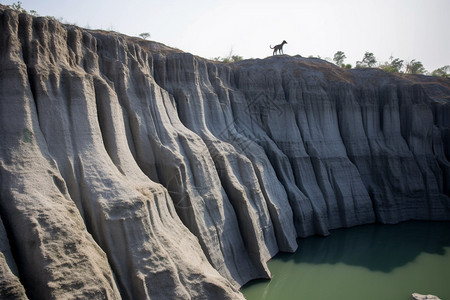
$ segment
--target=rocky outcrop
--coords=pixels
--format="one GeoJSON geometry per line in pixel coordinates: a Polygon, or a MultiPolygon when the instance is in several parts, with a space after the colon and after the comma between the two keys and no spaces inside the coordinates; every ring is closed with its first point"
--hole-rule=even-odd
{"type": "Polygon", "coordinates": [[[253,278],[270,278],[266,263],[278,251],[293,252],[297,247],[296,238],[316,234],[327,235],[330,229],[374,222],[393,223],[411,219],[450,220],[450,120],[450,80],[421,76],[392,75],[374,69],[344,70],[321,60],[282,56],[224,64],[210,61],[155,43],[110,32],[92,31],[62,24],[50,18],[34,17],[0,7],[0,187],[1,278],[0,295],[34,299],[86,298],[95,299],[240,299],[239,287],[253,278]]]}
{"type": "Polygon", "coordinates": [[[426,295],[418,294],[419,293],[414,293],[413,292],[412,297],[418,300],[428,300],[426,299],[433,300],[439,300],[441,299],[436,296],[430,294],[426,295]]]}

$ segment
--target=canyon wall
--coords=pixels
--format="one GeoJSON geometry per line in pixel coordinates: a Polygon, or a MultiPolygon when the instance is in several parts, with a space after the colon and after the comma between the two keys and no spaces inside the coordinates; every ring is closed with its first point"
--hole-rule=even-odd
{"type": "Polygon", "coordinates": [[[327,235],[331,229],[376,222],[395,223],[407,220],[450,220],[450,80],[433,77],[391,74],[375,69],[344,70],[319,59],[284,56],[247,60],[231,64],[214,62],[153,42],[109,32],[86,30],[42,17],[35,17],[0,7],[0,297],[18,299],[240,299],[239,287],[254,278],[271,278],[266,262],[279,251],[292,252],[298,248],[296,238],[316,234],[327,235]]]}

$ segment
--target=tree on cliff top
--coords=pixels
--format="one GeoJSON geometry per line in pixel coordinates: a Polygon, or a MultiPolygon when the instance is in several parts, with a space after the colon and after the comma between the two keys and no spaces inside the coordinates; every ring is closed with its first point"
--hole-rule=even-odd
{"type": "Polygon", "coordinates": [[[22,12],[26,12],[26,10],[21,6],[22,2],[20,1],[16,2],[18,3],[14,3],[10,5],[9,6],[9,7],[15,10],[22,12]]]}
{"type": "Polygon", "coordinates": [[[423,65],[420,61],[415,61],[417,60],[413,59],[406,65],[406,73],[413,74],[424,74],[427,72],[423,65]]]}
{"type": "Polygon", "coordinates": [[[371,52],[365,52],[364,56],[362,61],[357,61],[356,63],[356,67],[359,68],[368,67],[370,68],[375,66],[377,62],[377,61],[373,53],[371,52]]]}
{"type": "Polygon", "coordinates": [[[23,13],[27,13],[31,14],[33,16],[39,16],[37,12],[35,10],[31,10],[28,12],[22,7],[22,2],[20,1],[16,2],[18,3],[14,3],[10,5],[6,5],[10,8],[19,12],[23,13]]]}
{"type": "Polygon", "coordinates": [[[150,33],[146,32],[139,34],[140,37],[145,40],[146,39],[150,37],[150,33]]]}
{"type": "Polygon", "coordinates": [[[334,55],[333,59],[336,64],[337,65],[343,67],[344,65],[344,60],[346,57],[346,56],[343,51],[337,51],[334,55]]]}
{"type": "Polygon", "coordinates": [[[404,61],[398,58],[396,58],[394,59],[392,55],[389,59],[390,61],[383,64],[379,66],[381,69],[387,72],[394,73],[400,73],[403,66],[404,61]]]}
{"type": "Polygon", "coordinates": [[[433,76],[437,76],[446,78],[450,78],[450,65],[446,65],[446,66],[439,68],[435,70],[430,74],[433,76]]]}

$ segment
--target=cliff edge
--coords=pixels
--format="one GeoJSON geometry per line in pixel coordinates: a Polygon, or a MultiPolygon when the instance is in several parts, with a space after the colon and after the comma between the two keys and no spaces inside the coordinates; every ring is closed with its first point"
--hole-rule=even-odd
{"type": "Polygon", "coordinates": [[[86,30],[43,17],[35,17],[0,6],[0,297],[18,299],[243,299],[238,287],[253,279],[270,277],[266,262],[279,251],[294,252],[297,247],[296,238],[316,234],[327,235],[330,229],[376,222],[395,223],[407,220],[450,220],[450,80],[433,77],[391,74],[375,69],[344,70],[319,59],[279,56],[227,64],[214,62],[153,42],[109,32],[86,30]]]}

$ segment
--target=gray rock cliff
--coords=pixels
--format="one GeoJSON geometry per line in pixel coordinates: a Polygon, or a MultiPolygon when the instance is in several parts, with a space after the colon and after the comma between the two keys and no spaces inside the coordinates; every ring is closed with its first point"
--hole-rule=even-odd
{"type": "Polygon", "coordinates": [[[228,64],[214,62],[156,43],[109,32],[93,31],[62,24],[50,18],[35,17],[0,7],[0,297],[20,299],[243,299],[239,287],[254,278],[271,278],[266,262],[279,251],[294,252],[297,248],[296,238],[315,234],[328,235],[330,229],[376,222],[395,223],[411,219],[430,220],[450,220],[450,80],[424,76],[391,75],[375,69],[344,70],[322,60],[280,56],[228,64]]]}

